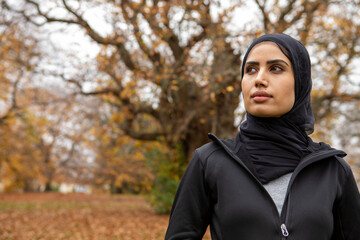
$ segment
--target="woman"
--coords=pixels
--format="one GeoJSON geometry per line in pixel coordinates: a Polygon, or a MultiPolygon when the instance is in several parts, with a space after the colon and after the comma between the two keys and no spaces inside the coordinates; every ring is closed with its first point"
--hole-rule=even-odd
{"type": "Polygon", "coordinates": [[[268,34],[257,39],[252,43],[243,59],[242,70],[242,87],[247,118],[240,126],[240,131],[234,139],[222,140],[209,133],[212,142],[196,150],[182,179],[175,198],[165,239],[169,240],[182,239],[201,239],[209,224],[213,240],[230,240],[234,239],[259,240],[285,239],[308,240],[360,240],[360,195],[349,165],[342,159],[346,154],[323,143],[314,143],[308,135],[314,130],[314,118],[310,104],[311,78],[310,60],[307,51],[303,45],[294,39],[284,34],[268,34]]]}

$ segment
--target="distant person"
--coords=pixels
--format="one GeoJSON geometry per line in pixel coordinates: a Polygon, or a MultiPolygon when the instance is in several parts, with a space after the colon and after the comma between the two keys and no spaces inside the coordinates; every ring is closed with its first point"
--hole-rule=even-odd
{"type": "Polygon", "coordinates": [[[268,34],[260,37],[251,44],[244,57],[241,70],[241,83],[245,107],[247,112],[246,119],[240,126],[240,130],[235,138],[222,140],[211,134],[208,135],[212,141],[196,150],[181,181],[175,198],[165,239],[170,240],[185,239],[189,240],[202,239],[209,224],[212,240],[277,240],[281,239],[298,240],[360,240],[360,195],[350,167],[342,158],[347,154],[324,143],[315,143],[308,135],[314,131],[314,118],[310,103],[310,94],[312,86],[310,61],[307,49],[299,42],[286,34],[268,34]]]}

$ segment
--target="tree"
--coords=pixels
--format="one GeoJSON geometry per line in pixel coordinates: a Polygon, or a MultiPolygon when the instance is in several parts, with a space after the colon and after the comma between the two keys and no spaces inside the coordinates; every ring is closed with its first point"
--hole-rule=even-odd
{"type": "MultiPolygon", "coordinates": [[[[38,77],[40,71],[38,67],[41,57],[38,40],[32,34],[31,28],[14,16],[3,12],[0,18],[0,58],[1,62],[0,71],[0,169],[0,181],[4,183],[6,190],[23,191],[40,191],[44,185],[46,190],[50,190],[52,184],[56,181],[63,180],[70,175],[69,166],[75,155],[82,151],[79,147],[79,141],[75,141],[77,133],[65,128],[66,124],[73,126],[78,119],[72,116],[76,110],[75,100],[79,100],[79,96],[71,96],[64,87],[59,87],[55,85],[42,82],[38,77]],[[66,146],[70,141],[71,147],[66,146]]],[[[76,158],[79,166],[83,158],[76,158]]],[[[81,171],[77,170],[77,177],[81,171]]]]}
{"type": "Polygon", "coordinates": [[[29,189],[32,181],[34,180],[33,176],[38,176],[39,170],[30,164],[30,154],[23,158],[24,153],[32,153],[32,156],[38,156],[38,151],[34,150],[33,145],[36,138],[32,133],[32,128],[29,122],[30,115],[27,110],[28,104],[28,97],[24,87],[29,80],[31,71],[34,67],[33,60],[38,57],[37,44],[36,39],[24,32],[17,31],[21,28],[22,23],[11,18],[7,14],[2,14],[0,18],[0,57],[1,61],[0,72],[0,102],[1,106],[0,117],[0,158],[1,180],[5,180],[5,183],[9,183],[9,187],[15,189],[29,189]]]}
{"type": "Polygon", "coordinates": [[[148,193],[154,178],[154,176],[149,168],[145,153],[151,149],[153,145],[148,143],[146,144],[141,144],[141,143],[121,134],[113,125],[113,118],[107,119],[102,116],[102,122],[107,121],[107,125],[99,125],[97,121],[90,130],[92,137],[86,137],[93,140],[88,140],[89,146],[95,153],[95,158],[92,169],[92,182],[95,186],[99,186],[102,188],[109,185],[111,193],[122,193],[126,192],[139,193],[139,192],[148,193]]]}
{"type": "Polygon", "coordinates": [[[25,33],[18,32],[19,27],[20,29],[19,23],[7,21],[6,17],[3,17],[0,21],[0,58],[2,61],[0,68],[0,81],[1,85],[0,94],[0,100],[2,110],[0,113],[0,124],[4,122],[7,118],[20,114],[21,106],[22,102],[19,103],[21,96],[18,95],[21,88],[22,83],[28,79],[28,74],[33,65],[32,61],[38,54],[35,49],[36,41],[35,39],[25,33]]]}
{"type": "MultiPolygon", "coordinates": [[[[65,26],[78,26],[90,39],[101,47],[97,60],[98,73],[94,76],[85,74],[61,75],[64,80],[75,85],[79,94],[98,96],[114,107],[122,114],[117,123],[125,135],[137,140],[154,141],[163,141],[174,151],[179,143],[188,160],[195,148],[207,142],[206,132],[212,132],[223,138],[233,136],[236,130],[234,124],[235,110],[239,106],[241,53],[254,38],[264,33],[283,32],[295,36],[309,48],[312,57],[314,76],[313,109],[320,128],[313,136],[317,137],[324,134],[338,118],[333,114],[343,111],[340,105],[355,106],[359,101],[359,88],[346,87],[352,84],[359,85],[351,76],[353,68],[359,56],[359,1],[302,0],[280,1],[276,0],[230,1],[225,2],[204,0],[168,1],[155,0],[145,1],[132,1],[128,0],[110,1],[101,0],[93,1],[45,1],[25,0],[16,6],[12,5],[7,0],[2,0],[3,8],[19,14],[40,28],[55,23],[61,23],[65,26]],[[254,18],[242,24],[235,30],[229,28],[239,11],[243,14],[251,9],[255,11],[254,18]],[[107,33],[96,27],[90,13],[91,8],[103,13],[103,25],[111,29],[107,33]],[[138,127],[145,117],[151,119],[151,126],[138,127]],[[87,84],[90,77],[93,84],[91,89],[87,84]]],[[[357,115],[359,109],[351,108],[357,115]]],[[[327,141],[332,139],[326,135],[327,141]]]]}
{"type": "MultiPolygon", "coordinates": [[[[117,106],[120,112],[127,113],[125,119],[118,124],[126,134],[135,139],[144,140],[156,140],[163,139],[171,148],[180,142],[188,157],[195,148],[207,141],[206,133],[212,131],[223,137],[233,135],[235,130],[233,109],[237,107],[240,90],[239,77],[239,69],[240,65],[239,54],[235,54],[230,43],[226,40],[229,35],[225,31],[222,18],[215,22],[210,15],[211,4],[206,2],[180,4],[175,1],[156,1],[152,4],[123,1],[119,3],[114,3],[114,9],[111,13],[114,21],[127,23],[129,27],[124,31],[120,31],[120,25],[114,27],[114,32],[111,36],[103,37],[84,19],[80,10],[76,10],[65,1],[62,2],[63,6],[70,14],[69,18],[58,18],[50,15],[41,10],[40,4],[32,1],[26,2],[38,10],[36,15],[42,16],[45,22],[62,22],[70,24],[76,24],[84,28],[91,38],[103,46],[103,50],[99,57],[99,70],[107,74],[107,78],[102,82],[102,87],[95,91],[85,92],[82,88],[82,79],[66,79],[79,86],[81,92],[88,95],[103,94],[111,95],[107,99],[113,104],[117,106]],[[158,128],[153,132],[136,131],[133,125],[145,115],[150,115],[158,124],[158,128]],[[189,36],[181,37],[171,25],[176,9],[181,10],[183,15],[179,27],[187,29],[189,36]],[[150,103],[141,96],[141,88],[155,88],[154,96],[158,97],[158,103],[150,103]],[[136,43],[134,47],[127,47],[127,42],[132,40],[136,43]],[[149,24],[146,29],[141,28],[142,24],[149,24]],[[204,53],[209,55],[204,58],[204,53]]],[[[41,24],[25,11],[20,11],[30,20],[37,24],[41,24]]]]}

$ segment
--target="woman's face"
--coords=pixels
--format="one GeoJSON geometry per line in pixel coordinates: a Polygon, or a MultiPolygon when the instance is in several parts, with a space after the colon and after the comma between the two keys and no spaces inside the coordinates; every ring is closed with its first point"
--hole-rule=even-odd
{"type": "Polygon", "coordinates": [[[247,112],[256,117],[279,117],[290,111],[294,105],[295,97],[295,84],[294,75],[291,62],[282,52],[276,44],[272,42],[262,42],[253,47],[248,56],[245,64],[242,82],[242,90],[244,97],[244,101],[247,112]]]}

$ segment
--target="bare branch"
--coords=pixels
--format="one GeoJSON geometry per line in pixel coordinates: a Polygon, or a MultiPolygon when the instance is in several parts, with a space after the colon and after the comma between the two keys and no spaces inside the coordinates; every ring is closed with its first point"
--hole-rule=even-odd
{"type": "Polygon", "coordinates": [[[176,132],[174,136],[182,136],[183,133],[188,129],[189,125],[193,119],[194,119],[196,115],[196,111],[195,110],[191,110],[193,111],[187,112],[187,114],[184,118],[184,120],[182,124],[181,126],[180,124],[180,127],[176,129],[176,132]]]}
{"type": "Polygon", "coordinates": [[[159,119],[159,112],[153,108],[153,106],[147,103],[143,102],[140,102],[142,103],[138,103],[134,108],[134,111],[132,111],[136,114],[141,114],[145,113],[150,115],[156,118],[157,119],[159,119]]]}
{"type": "MultiPolygon", "coordinates": [[[[285,21],[285,16],[290,13],[293,9],[293,6],[296,1],[297,0],[293,0],[289,1],[287,6],[282,10],[280,15],[278,19],[278,21],[285,21]]],[[[305,3],[307,2],[306,0],[305,3]]]]}
{"type": "Polygon", "coordinates": [[[16,80],[13,84],[13,86],[11,96],[11,105],[10,107],[3,116],[0,116],[0,123],[1,123],[5,120],[10,117],[11,114],[20,108],[17,103],[17,96],[18,86],[22,77],[22,73],[18,76],[16,80]]]}
{"type": "Polygon", "coordinates": [[[358,101],[360,100],[360,93],[351,94],[337,93],[333,93],[326,95],[322,96],[318,96],[312,97],[312,103],[316,119],[322,119],[329,115],[332,111],[331,110],[331,103],[335,101],[337,101],[343,103],[349,102],[358,101]],[[320,110],[323,106],[325,106],[325,110],[324,108],[320,113],[320,110]]]}
{"type": "Polygon", "coordinates": [[[290,25],[294,24],[302,18],[302,16],[304,13],[311,18],[320,6],[324,5],[327,6],[328,4],[328,0],[320,0],[313,2],[309,3],[307,0],[303,2],[304,9],[303,11],[299,11],[295,16],[289,23],[290,25]]]}
{"type": "Polygon", "coordinates": [[[268,32],[268,26],[270,22],[268,14],[265,9],[265,4],[266,0],[263,5],[258,1],[260,0],[255,0],[255,1],[262,13],[263,17],[263,23],[264,31],[267,32],[268,32]]]}
{"type": "Polygon", "coordinates": [[[103,95],[112,94],[116,96],[119,96],[121,91],[118,89],[106,88],[99,90],[86,92],[83,90],[83,86],[81,85],[80,81],[73,79],[68,79],[63,75],[62,74],[58,76],[60,77],[66,82],[72,83],[72,84],[76,85],[79,90],[78,94],[79,93],[86,96],[95,95],[103,95]]]}
{"type": "Polygon", "coordinates": [[[139,132],[134,130],[133,127],[132,128],[134,118],[129,118],[120,126],[124,133],[134,139],[140,140],[151,141],[155,141],[159,139],[159,137],[165,136],[165,133],[163,132],[150,132],[152,133],[144,132],[139,132]]]}
{"type": "Polygon", "coordinates": [[[158,6],[154,6],[155,9],[151,10],[150,13],[145,13],[147,12],[141,11],[144,9],[135,9],[130,5],[128,0],[124,0],[132,9],[133,11],[137,12],[141,12],[143,16],[144,17],[155,34],[164,41],[168,43],[169,46],[173,53],[174,57],[177,61],[181,59],[184,52],[184,48],[181,47],[177,36],[170,27],[169,24],[168,14],[169,6],[171,4],[167,4],[163,7],[168,8],[163,11],[164,22],[163,20],[162,24],[165,28],[160,27],[157,16],[155,15],[159,12],[159,8],[158,6]]]}
{"type": "Polygon", "coordinates": [[[160,54],[154,50],[152,51],[148,48],[144,42],[141,37],[141,33],[137,22],[137,18],[138,12],[134,12],[134,16],[130,17],[127,10],[126,11],[125,1],[122,1],[120,5],[122,9],[123,15],[126,21],[131,23],[134,29],[134,35],[136,39],[139,46],[142,50],[148,57],[156,67],[159,67],[161,65],[159,64],[160,58],[160,54]]]}
{"type": "Polygon", "coordinates": [[[103,37],[93,29],[83,17],[77,13],[69,6],[65,0],[62,1],[66,10],[73,15],[76,19],[57,18],[48,16],[49,15],[41,11],[39,4],[31,0],[24,0],[28,3],[32,5],[36,8],[38,15],[45,18],[46,22],[42,24],[37,23],[31,19],[34,16],[28,15],[23,11],[19,11],[12,9],[5,3],[7,8],[11,10],[19,13],[27,20],[37,25],[42,25],[46,23],[57,22],[69,24],[74,24],[78,25],[87,31],[88,35],[96,42],[100,44],[107,45],[111,45],[116,46],[119,52],[122,59],[127,67],[131,70],[135,70],[136,66],[132,60],[131,55],[125,47],[123,42],[121,40],[106,38],[103,37]]]}

